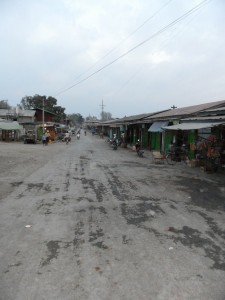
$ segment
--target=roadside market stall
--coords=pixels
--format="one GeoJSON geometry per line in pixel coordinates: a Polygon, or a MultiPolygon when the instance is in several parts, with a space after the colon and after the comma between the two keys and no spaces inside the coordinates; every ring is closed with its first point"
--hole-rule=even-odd
{"type": "Polygon", "coordinates": [[[163,127],[164,130],[170,130],[174,132],[174,143],[177,143],[177,136],[185,136],[188,143],[189,158],[190,158],[193,166],[203,166],[205,171],[216,171],[220,168],[221,169],[225,168],[225,122],[188,122],[174,125],[168,126],[163,127]]]}
{"type": "Polygon", "coordinates": [[[13,122],[7,121],[2,121],[4,122],[0,122],[0,140],[9,142],[10,141],[18,141],[20,138],[22,134],[23,130],[23,128],[18,122],[14,121],[13,122]]]}

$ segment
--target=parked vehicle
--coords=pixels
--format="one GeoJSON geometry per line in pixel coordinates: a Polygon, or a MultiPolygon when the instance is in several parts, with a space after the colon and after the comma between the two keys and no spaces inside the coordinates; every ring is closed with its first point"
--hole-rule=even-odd
{"type": "Polygon", "coordinates": [[[118,146],[116,147],[121,146],[121,141],[118,137],[117,139],[115,135],[113,138],[108,138],[107,143],[108,141],[109,145],[112,145],[110,146],[114,145],[118,146]]]}
{"type": "Polygon", "coordinates": [[[178,162],[182,162],[186,163],[188,160],[188,152],[186,148],[186,145],[182,145],[181,147],[173,147],[171,148],[166,156],[167,163],[171,165],[173,165],[177,163],[178,162]]]}
{"type": "Polygon", "coordinates": [[[107,141],[109,144],[113,149],[113,150],[117,150],[118,145],[117,140],[115,137],[113,138],[110,139],[110,137],[107,141]]]}
{"type": "Polygon", "coordinates": [[[24,144],[29,144],[31,143],[36,144],[37,140],[37,136],[35,131],[33,130],[29,130],[25,133],[24,140],[24,144]]]}

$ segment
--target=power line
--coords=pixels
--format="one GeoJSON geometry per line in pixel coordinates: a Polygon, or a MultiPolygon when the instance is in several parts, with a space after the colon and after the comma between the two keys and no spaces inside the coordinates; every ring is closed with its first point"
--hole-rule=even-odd
{"type": "Polygon", "coordinates": [[[202,8],[206,3],[213,0],[203,0],[203,1],[182,15],[178,18],[173,21],[146,39],[129,50],[110,62],[88,76],[79,81],[72,85],[67,88],[64,89],[56,94],[56,96],[65,92],[68,90],[69,90],[87,80],[101,71],[105,69],[111,65],[127,55],[146,43],[156,37],[183,20],[196,11],[202,8]]]}
{"type": "MultiPolygon", "coordinates": [[[[125,87],[140,73],[144,66],[146,66],[146,63],[144,63],[138,68],[139,69],[135,71],[122,85],[122,86],[119,87],[116,92],[115,92],[111,95],[109,96],[111,97],[116,95],[125,87]]],[[[174,34],[169,38],[170,40],[174,38],[179,34],[181,34],[181,31],[179,32],[177,32],[174,34]]],[[[192,15],[192,19],[189,20],[187,24],[188,24],[197,16],[197,12],[193,17],[192,15]]],[[[183,31],[185,30],[183,29],[181,30],[183,31]]]]}
{"type": "MultiPolygon", "coordinates": [[[[169,0],[148,18],[137,28],[132,32],[125,38],[118,43],[115,47],[108,52],[102,57],[93,64],[82,73],[75,78],[71,83],[78,79],[84,75],[101,61],[105,58],[110,54],[114,52],[118,47],[133,35],[140,29],[148,22],[152,19],[165,7],[171,2],[174,0],[169,0]]],[[[68,84],[67,85],[68,87],[68,84]]]]}

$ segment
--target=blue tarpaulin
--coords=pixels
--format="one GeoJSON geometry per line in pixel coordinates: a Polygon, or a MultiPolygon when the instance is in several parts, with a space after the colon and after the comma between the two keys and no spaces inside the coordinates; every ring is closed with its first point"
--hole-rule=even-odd
{"type": "Polygon", "coordinates": [[[167,126],[169,122],[167,121],[157,121],[159,122],[154,122],[150,127],[148,130],[148,132],[163,132],[164,130],[163,131],[162,127],[167,126]]]}

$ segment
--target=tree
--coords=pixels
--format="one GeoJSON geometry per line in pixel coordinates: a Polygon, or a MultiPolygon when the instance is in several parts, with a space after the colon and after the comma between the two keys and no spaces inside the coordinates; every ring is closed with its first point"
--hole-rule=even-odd
{"type": "Polygon", "coordinates": [[[101,120],[104,121],[111,120],[112,118],[112,114],[109,112],[103,112],[105,111],[101,112],[101,120]]]}
{"type": "Polygon", "coordinates": [[[37,95],[31,96],[26,96],[22,98],[21,103],[22,108],[27,110],[30,109],[35,109],[37,108],[42,109],[44,102],[44,106],[45,110],[47,110],[52,111],[53,105],[54,107],[57,103],[57,99],[54,98],[50,96],[47,98],[46,96],[42,96],[35,94],[37,95]]]}
{"type": "Polygon", "coordinates": [[[82,124],[84,120],[84,118],[78,113],[76,114],[69,114],[68,113],[67,118],[70,122],[71,123],[74,125],[78,124],[82,124]]]}
{"type": "Polygon", "coordinates": [[[98,120],[96,116],[92,116],[88,115],[90,116],[86,117],[86,121],[97,121],[98,120]]]}
{"type": "Polygon", "coordinates": [[[44,110],[54,113],[56,115],[55,121],[60,123],[61,122],[66,118],[66,114],[64,112],[65,110],[66,109],[60,106],[57,106],[57,99],[51,96],[47,97],[46,96],[42,96],[35,94],[37,95],[31,96],[26,96],[22,98],[20,105],[20,107],[26,110],[31,109],[43,109],[43,104],[44,106],[44,110]]]}
{"type": "Polygon", "coordinates": [[[61,123],[64,119],[65,121],[66,115],[64,111],[66,111],[64,110],[66,109],[60,106],[55,106],[52,108],[52,112],[57,115],[57,116],[55,121],[59,123],[61,123]]]}
{"type": "Polygon", "coordinates": [[[10,109],[11,108],[9,104],[8,105],[8,100],[0,100],[0,109],[10,109]]]}

